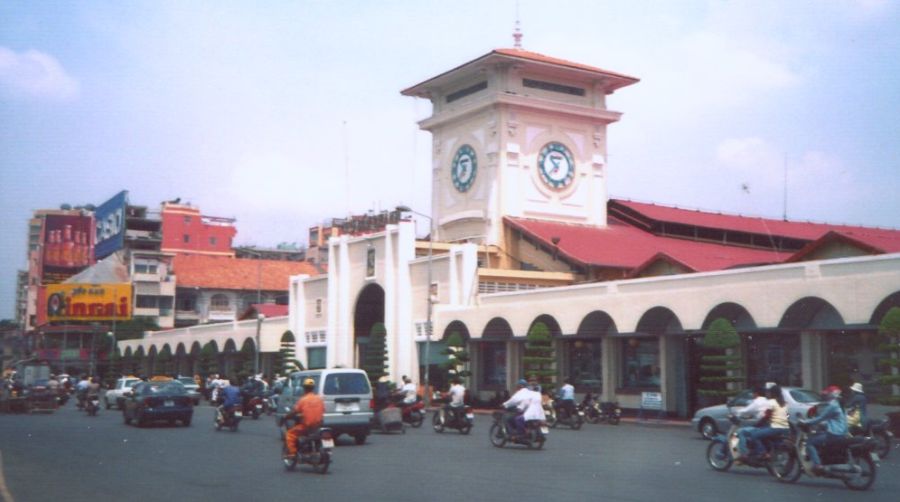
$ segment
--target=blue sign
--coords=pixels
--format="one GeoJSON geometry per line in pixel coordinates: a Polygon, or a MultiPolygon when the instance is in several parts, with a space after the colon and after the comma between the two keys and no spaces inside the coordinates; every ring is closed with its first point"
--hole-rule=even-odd
{"type": "Polygon", "coordinates": [[[127,190],[123,190],[95,209],[96,235],[94,253],[97,261],[124,247],[125,227],[125,219],[127,200],[127,190]]]}

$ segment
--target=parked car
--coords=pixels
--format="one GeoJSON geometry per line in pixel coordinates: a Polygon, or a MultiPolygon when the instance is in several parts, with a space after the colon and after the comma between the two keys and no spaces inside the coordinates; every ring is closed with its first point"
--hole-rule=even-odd
{"type": "Polygon", "coordinates": [[[199,405],[201,397],[200,388],[199,384],[195,381],[193,377],[187,376],[180,376],[175,379],[182,383],[186,390],[188,395],[192,400],[195,406],[199,405]]]}
{"type": "Polygon", "coordinates": [[[316,384],[316,391],[324,399],[325,409],[323,426],[331,428],[335,438],[342,434],[347,434],[353,436],[357,444],[363,444],[370,432],[374,405],[373,395],[366,372],[359,369],[325,369],[295,372],[291,374],[279,399],[279,408],[276,422],[280,428],[283,424],[283,417],[303,394],[302,381],[307,378],[312,378],[316,384]]]}
{"type": "MultiPolygon", "coordinates": [[[[741,392],[723,404],[703,408],[697,411],[692,420],[692,424],[704,438],[709,439],[720,433],[727,431],[731,425],[728,419],[728,415],[733,413],[735,408],[745,407],[753,400],[752,388],[741,392]]],[[[821,401],[819,394],[813,391],[796,387],[782,387],[782,393],[789,412],[789,419],[793,422],[806,417],[807,410],[821,401]]],[[[749,421],[744,425],[751,425],[749,421]]]]}
{"type": "Polygon", "coordinates": [[[121,409],[124,398],[124,393],[132,388],[136,384],[142,381],[136,377],[130,376],[117,379],[114,387],[107,390],[103,397],[104,405],[107,410],[114,406],[121,409]]]}
{"type": "Polygon", "coordinates": [[[193,412],[193,404],[184,387],[179,381],[173,381],[139,382],[125,393],[122,410],[125,424],[130,424],[133,420],[140,427],[154,421],[167,421],[170,425],[174,425],[176,420],[181,421],[186,427],[190,425],[193,412]]]}

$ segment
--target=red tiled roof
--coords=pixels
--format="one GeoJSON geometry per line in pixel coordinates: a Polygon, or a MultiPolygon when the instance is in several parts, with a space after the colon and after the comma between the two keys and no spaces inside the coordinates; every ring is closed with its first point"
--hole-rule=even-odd
{"type": "Polygon", "coordinates": [[[754,249],[658,236],[627,224],[615,218],[610,218],[607,227],[600,227],[507,217],[505,221],[552,249],[554,238],[559,238],[558,247],[561,254],[586,265],[631,269],[647,266],[658,255],[664,256],[695,271],[709,271],[726,269],[741,266],[776,263],[782,262],[789,257],[790,253],[754,249]]]}
{"type": "Polygon", "coordinates": [[[829,243],[836,242],[842,242],[873,254],[900,252],[900,232],[895,232],[893,236],[886,231],[871,232],[866,227],[855,231],[834,231],[828,232],[817,240],[811,242],[795,253],[788,261],[801,261],[807,256],[829,243]]]}
{"type": "Polygon", "coordinates": [[[240,315],[239,320],[245,320],[255,318],[258,314],[262,314],[267,318],[288,316],[289,310],[289,306],[287,305],[265,303],[263,304],[252,304],[240,315]]]}
{"type": "Polygon", "coordinates": [[[502,48],[500,49],[494,49],[492,53],[538,62],[547,63],[571,68],[581,70],[615,76],[636,82],[640,81],[637,78],[591,66],[554,57],[548,56],[538,53],[516,48],[502,48]]]}
{"type": "Polygon", "coordinates": [[[841,232],[888,252],[889,249],[900,249],[900,231],[894,230],[845,225],[839,225],[820,223],[800,222],[708,212],[654,204],[615,199],[609,201],[611,206],[621,206],[639,214],[648,219],[663,222],[677,223],[700,227],[787,237],[811,241],[818,239],[832,231],[841,232]]]}
{"type": "Polygon", "coordinates": [[[619,80],[615,83],[611,82],[607,84],[612,90],[639,82],[637,78],[591,66],[578,63],[516,48],[500,48],[467,62],[420,83],[400,91],[404,95],[415,95],[420,87],[453,73],[460,69],[496,55],[515,58],[528,61],[550,64],[604,75],[619,80]]]}
{"type": "Polygon", "coordinates": [[[174,257],[173,266],[178,287],[195,287],[213,289],[283,291],[288,290],[290,276],[302,274],[313,276],[319,274],[311,263],[290,261],[243,259],[217,256],[180,254],[174,257]]]}

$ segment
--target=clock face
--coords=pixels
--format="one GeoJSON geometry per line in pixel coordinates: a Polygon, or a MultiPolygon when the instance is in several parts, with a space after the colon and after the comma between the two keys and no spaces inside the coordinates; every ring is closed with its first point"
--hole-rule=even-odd
{"type": "Polygon", "coordinates": [[[575,170],[575,165],[573,156],[566,146],[560,143],[552,142],[546,145],[542,148],[538,157],[538,170],[543,181],[550,187],[556,189],[566,188],[573,181],[575,170]]]}
{"type": "Polygon", "coordinates": [[[466,144],[461,146],[457,151],[454,157],[451,167],[451,174],[453,183],[456,189],[460,192],[466,192],[474,182],[477,170],[477,158],[474,149],[470,146],[466,144]]]}

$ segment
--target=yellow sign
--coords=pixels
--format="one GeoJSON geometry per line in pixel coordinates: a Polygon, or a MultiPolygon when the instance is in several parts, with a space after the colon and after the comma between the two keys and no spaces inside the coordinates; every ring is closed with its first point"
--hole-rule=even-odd
{"type": "Polygon", "coordinates": [[[124,320],[132,319],[132,289],[131,284],[64,284],[47,284],[45,292],[47,321],[58,321],[83,320],[89,321],[124,320]]]}

